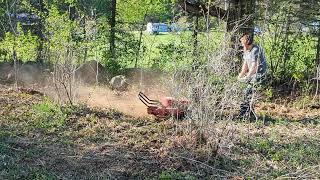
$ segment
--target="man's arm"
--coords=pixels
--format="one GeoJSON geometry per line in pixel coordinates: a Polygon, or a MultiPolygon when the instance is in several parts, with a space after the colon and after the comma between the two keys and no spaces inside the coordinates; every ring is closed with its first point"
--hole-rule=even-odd
{"type": "Polygon", "coordinates": [[[247,75],[249,77],[257,73],[257,62],[253,62],[252,67],[249,71],[247,75]]]}
{"type": "Polygon", "coordinates": [[[246,62],[244,61],[242,66],[241,71],[238,76],[238,79],[242,78],[244,75],[245,77],[245,75],[248,71],[248,66],[246,62]]]}

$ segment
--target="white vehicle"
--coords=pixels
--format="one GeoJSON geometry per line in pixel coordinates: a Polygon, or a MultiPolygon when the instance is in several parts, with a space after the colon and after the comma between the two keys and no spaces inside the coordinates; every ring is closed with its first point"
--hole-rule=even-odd
{"type": "Polygon", "coordinates": [[[168,25],[167,25],[164,23],[151,23],[151,22],[147,24],[147,29],[146,31],[151,34],[158,34],[162,32],[168,32],[169,30],[168,25]]]}

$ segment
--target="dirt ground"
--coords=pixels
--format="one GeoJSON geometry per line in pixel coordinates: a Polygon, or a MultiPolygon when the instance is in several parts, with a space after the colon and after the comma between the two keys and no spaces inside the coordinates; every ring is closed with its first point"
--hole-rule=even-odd
{"type": "MultiPolygon", "coordinates": [[[[122,92],[111,91],[108,87],[81,87],[78,92],[79,102],[89,105],[90,107],[101,108],[111,108],[132,116],[136,117],[136,118],[149,116],[147,113],[147,109],[145,105],[138,99],[138,94],[142,89],[136,87],[132,88],[128,91],[122,92]]],[[[144,91],[150,98],[158,100],[167,96],[169,96],[168,92],[164,92],[166,91],[151,87],[146,91],[145,89],[144,91]]]]}
{"type": "MultiPolygon", "coordinates": [[[[141,89],[151,98],[158,99],[169,94],[159,87],[142,87],[133,88],[126,92],[117,92],[109,90],[105,87],[79,87],[78,97],[81,103],[72,108],[65,106],[60,107],[52,103],[44,94],[51,91],[33,91],[23,88],[16,90],[11,87],[0,85],[0,179],[124,179],[245,179],[249,177],[256,179],[265,178],[286,177],[293,173],[295,177],[307,172],[310,179],[320,177],[318,164],[319,146],[318,139],[320,135],[318,126],[313,123],[283,124],[267,125],[231,122],[220,122],[207,129],[208,134],[202,135],[194,131],[187,132],[191,125],[188,121],[160,120],[146,114],[146,108],[138,99],[137,94],[141,89]],[[305,163],[306,169],[299,170],[298,164],[305,163]],[[305,150],[306,144],[310,147],[305,150]],[[281,154],[274,155],[275,151],[281,154]]],[[[257,112],[276,121],[280,118],[286,120],[305,120],[319,117],[320,112],[317,105],[307,105],[300,107],[296,105],[262,102],[256,106],[257,112]]]]}

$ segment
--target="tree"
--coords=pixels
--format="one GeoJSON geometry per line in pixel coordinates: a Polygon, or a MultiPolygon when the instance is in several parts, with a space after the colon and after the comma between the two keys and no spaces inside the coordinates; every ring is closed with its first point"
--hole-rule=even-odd
{"type": "Polygon", "coordinates": [[[228,7],[229,8],[225,9],[219,6],[226,5],[220,3],[203,1],[197,0],[178,0],[177,3],[183,10],[189,13],[194,16],[198,15],[207,14],[218,18],[225,21],[227,24],[227,31],[235,31],[241,33],[245,31],[253,32],[254,15],[255,0],[230,0],[224,3],[228,3],[228,7]]]}
{"type": "Polygon", "coordinates": [[[116,51],[115,43],[115,39],[116,23],[116,11],[117,13],[116,8],[116,0],[112,0],[111,3],[111,15],[109,23],[110,23],[110,54],[112,59],[115,59],[116,54],[115,49],[116,51]]]}
{"type": "Polygon", "coordinates": [[[5,23],[6,25],[5,20],[5,16],[6,8],[5,10],[6,5],[4,0],[0,0],[0,41],[3,38],[4,34],[5,33],[7,28],[6,29],[5,23]]]}

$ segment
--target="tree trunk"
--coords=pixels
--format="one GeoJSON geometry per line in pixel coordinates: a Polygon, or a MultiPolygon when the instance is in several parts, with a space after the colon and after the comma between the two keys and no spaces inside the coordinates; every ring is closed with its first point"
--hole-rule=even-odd
{"type": "MultiPolygon", "coordinates": [[[[254,18],[255,4],[256,0],[230,0],[227,11],[215,5],[211,5],[210,7],[202,3],[185,0],[178,0],[177,3],[184,11],[189,13],[194,16],[201,15],[208,12],[209,15],[213,16],[226,21],[227,23],[227,28],[226,28],[228,32],[235,32],[236,35],[241,34],[245,32],[253,33],[254,27],[254,18]]],[[[232,44],[237,44],[237,36],[232,38],[232,44]]]]}
{"type": "Polygon", "coordinates": [[[230,6],[229,11],[227,23],[227,30],[228,32],[235,31],[241,33],[245,33],[245,32],[249,33],[253,33],[254,27],[254,14],[253,16],[255,9],[255,0],[236,0],[232,1],[230,6]]]}
{"type": "Polygon", "coordinates": [[[112,0],[111,3],[111,11],[110,28],[111,28],[110,31],[110,55],[113,60],[115,59],[115,37],[116,15],[116,0],[112,0]]]}
{"type": "MultiPolygon", "coordinates": [[[[43,19],[41,18],[38,22],[37,34],[39,38],[38,42],[37,53],[37,61],[39,64],[43,64],[44,58],[43,54],[44,40],[44,36],[43,32],[45,28],[44,25],[43,19]]],[[[39,3],[39,7],[40,5],[39,9],[41,13],[45,12],[43,11],[44,9],[44,5],[43,0],[40,0],[39,3]]]]}
{"type": "MultiPolygon", "coordinates": [[[[83,30],[84,38],[83,40],[85,45],[84,46],[84,52],[83,63],[85,63],[87,61],[88,47],[87,45],[88,41],[86,29],[86,18],[84,18],[83,21],[83,30]]],[[[96,59],[95,59],[96,61],[98,60],[96,59]]]]}
{"type": "Polygon", "coordinates": [[[319,89],[320,77],[320,26],[318,26],[318,41],[317,45],[316,60],[316,78],[315,76],[316,80],[316,91],[315,96],[319,95],[318,94],[319,89]]]}
{"type": "Polygon", "coordinates": [[[320,26],[318,26],[318,39],[317,48],[316,59],[316,63],[317,67],[320,67],[320,26]]]}
{"type": "Polygon", "coordinates": [[[198,54],[198,38],[199,22],[199,18],[197,15],[193,21],[193,25],[194,23],[193,28],[193,64],[192,69],[195,70],[197,69],[199,65],[198,54]]]}
{"type": "MultiPolygon", "coordinates": [[[[227,26],[226,28],[227,32],[231,32],[230,46],[233,50],[229,53],[233,56],[237,57],[238,61],[236,63],[235,61],[235,66],[240,68],[241,61],[242,57],[242,53],[239,41],[239,37],[243,34],[246,33],[250,33],[253,37],[254,33],[254,19],[255,1],[257,0],[234,0],[230,2],[230,3],[228,11],[230,12],[228,15],[227,22],[227,26]]],[[[238,71],[240,70],[239,68],[238,71]]]]}
{"type": "Polygon", "coordinates": [[[17,13],[16,9],[17,11],[17,6],[16,4],[18,3],[14,3],[14,8],[13,12],[14,16],[13,19],[13,29],[12,29],[14,37],[13,47],[12,52],[14,64],[14,74],[15,80],[14,87],[17,88],[18,86],[18,62],[16,49],[17,45],[17,35],[18,37],[17,28],[17,14],[15,13],[17,13]]]}
{"type": "Polygon", "coordinates": [[[135,68],[139,67],[138,66],[138,61],[140,54],[139,56],[141,47],[143,33],[144,25],[146,20],[147,12],[144,14],[144,18],[143,21],[141,25],[140,31],[139,38],[138,48],[136,53],[135,68]]]}
{"type": "Polygon", "coordinates": [[[233,43],[233,48],[237,49],[236,43],[237,44],[238,43],[237,39],[239,38],[238,36],[244,33],[249,33],[253,34],[254,30],[254,14],[253,16],[255,9],[255,0],[235,0],[230,2],[229,11],[231,12],[228,14],[227,23],[227,31],[230,32],[234,32],[234,36],[231,39],[232,45],[233,43]]]}
{"type": "Polygon", "coordinates": [[[284,44],[283,49],[284,47],[284,52],[282,60],[283,61],[282,70],[282,80],[285,77],[286,73],[286,64],[289,59],[289,54],[288,50],[289,42],[289,36],[290,24],[291,22],[289,12],[287,15],[285,34],[284,44]]]}
{"type": "Polygon", "coordinates": [[[195,58],[196,59],[197,59],[196,56],[197,58],[198,52],[198,32],[199,26],[198,28],[199,22],[199,18],[197,15],[194,20],[194,24],[193,37],[194,42],[193,45],[193,54],[195,58]]]}

